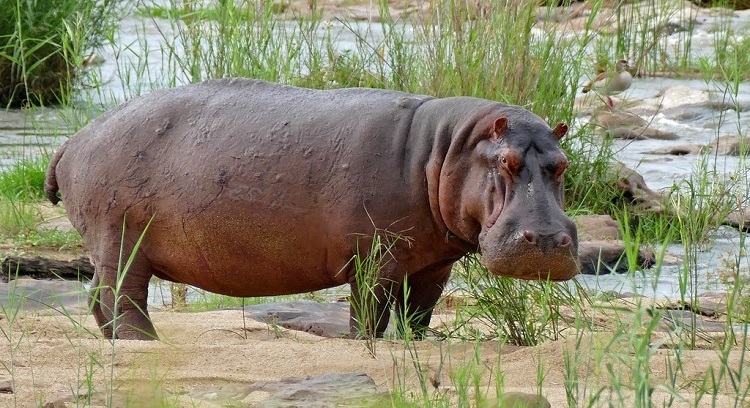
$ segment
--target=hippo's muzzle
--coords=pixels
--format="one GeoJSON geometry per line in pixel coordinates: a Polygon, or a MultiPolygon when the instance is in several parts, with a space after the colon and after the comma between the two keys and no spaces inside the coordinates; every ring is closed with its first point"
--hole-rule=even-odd
{"type": "Polygon", "coordinates": [[[540,228],[524,227],[513,221],[513,217],[506,217],[491,228],[481,234],[479,238],[482,257],[482,262],[492,274],[508,277],[532,280],[564,281],[573,277],[579,272],[577,231],[574,223],[562,213],[562,217],[555,222],[548,222],[540,228]]]}

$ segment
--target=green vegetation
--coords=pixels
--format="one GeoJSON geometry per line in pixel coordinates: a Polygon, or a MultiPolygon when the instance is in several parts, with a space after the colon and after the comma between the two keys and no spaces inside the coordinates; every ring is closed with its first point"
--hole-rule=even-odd
{"type": "Polygon", "coordinates": [[[0,22],[0,107],[15,107],[66,102],[76,85],[77,70],[83,66],[85,58],[93,47],[100,45],[105,33],[114,27],[115,1],[73,0],[37,0],[33,1],[11,0],[1,0],[0,7],[3,11],[0,22]]]}
{"type": "Polygon", "coordinates": [[[456,306],[456,318],[451,329],[439,334],[447,338],[465,338],[479,340],[498,338],[509,344],[524,346],[533,346],[549,340],[558,340],[562,330],[568,327],[564,320],[563,310],[577,309],[583,312],[590,302],[582,289],[574,293],[568,285],[550,282],[529,282],[491,275],[476,256],[466,256],[460,268],[456,268],[454,280],[457,284],[456,291],[472,299],[473,303],[456,306]]]}
{"type": "Polygon", "coordinates": [[[11,166],[0,173],[0,191],[2,191],[4,197],[15,197],[21,199],[39,199],[44,197],[44,180],[47,167],[49,160],[45,158],[32,158],[26,160],[16,161],[11,166]]]}

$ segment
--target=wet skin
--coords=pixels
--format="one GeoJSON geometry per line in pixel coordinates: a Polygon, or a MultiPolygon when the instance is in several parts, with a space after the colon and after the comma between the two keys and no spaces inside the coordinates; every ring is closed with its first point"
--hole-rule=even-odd
{"type": "MultiPolygon", "coordinates": [[[[152,275],[234,297],[302,293],[350,283],[355,303],[359,297],[352,257],[365,256],[376,230],[384,236],[400,235],[381,268],[377,287],[378,323],[368,325],[376,335],[384,332],[391,302],[398,313],[410,312],[420,316],[412,321],[414,331],[422,332],[449,276],[453,263],[469,252],[480,251],[483,262],[493,274],[524,279],[566,280],[578,273],[576,227],[563,211],[562,177],[568,163],[557,142],[568,130],[562,123],[553,128],[527,110],[486,100],[464,97],[442,99],[375,89],[310,90],[245,79],[223,79],[162,91],[134,99],[99,117],[64,144],[51,161],[46,182],[47,196],[56,204],[59,190],[71,221],[84,238],[97,272],[93,286],[102,288],[92,296],[95,317],[106,335],[112,335],[114,292],[123,222],[125,259],[151,221],[122,285],[123,300],[118,305],[116,337],[138,339],[157,338],[146,309],[148,282],[152,275]],[[410,297],[404,300],[402,287],[405,277],[410,287],[410,297]]],[[[352,315],[353,332],[360,325],[352,315]]]]}

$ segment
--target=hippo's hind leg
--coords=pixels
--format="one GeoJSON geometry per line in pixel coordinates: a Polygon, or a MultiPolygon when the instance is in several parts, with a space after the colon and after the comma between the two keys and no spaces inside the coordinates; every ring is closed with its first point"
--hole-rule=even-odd
{"type": "Polygon", "coordinates": [[[103,242],[101,247],[92,251],[96,272],[96,277],[92,284],[93,301],[92,312],[104,335],[112,338],[112,330],[116,331],[114,336],[119,339],[154,340],[159,339],[147,313],[148,284],[152,275],[151,266],[142,253],[137,252],[130,264],[126,266],[127,261],[133,249],[132,241],[126,238],[126,243],[132,243],[123,247],[123,253],[120,257],[120,236],[115,240],[103,242]]]}
{"type": "Polygon", "coordinates": [[[406,336],[410,328],[411,334],[415,339],[423,339],[429,326],[434,308],[441,295],[450,275],[453,263],[423,270],[406,278],[403,286],[396,295],[396,319],[397,329],[401,335],[406,336]]]}
{"type": "Polygon", "coordinates": [[[110,323],[112,321],[107,319],[103,311],[99,294],[100,290],[99,281],[99,276],[97,272],[95,272],[92,279],[91,283],[89,299],[89,308],[94,317],[97,324],[100,328],[105,338],[112,338],[112,331],[110,323]]]}

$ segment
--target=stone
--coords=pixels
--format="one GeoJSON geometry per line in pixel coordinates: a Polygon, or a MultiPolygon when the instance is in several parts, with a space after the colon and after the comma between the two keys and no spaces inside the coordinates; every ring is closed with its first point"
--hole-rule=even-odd
{"type": "MultiPolygon", "coordinates": [[[[94,271],[94,267],[87,257],[82,257],[72,260],[66,260],[54,259],[37,256],[31,257],[7,256],[0,265],[4,275],[7,273],[10,279],[21,276],[26,276],[38,279],[56,279],[60,278],[64,279],[88,281],[93,278],[94,271]]],[[[5,276],[0,276],[0,280],[7,281],[5,276]]]]}
{"type": "Polygon", "coordinates": [[[705,89],[697,89],[682,85],[663,87],[655,96],[636,101],[628,107],[629,111],[640,115],[651,116],[661,112],[665,117],[675,120],[684,120],[691,117],[702,116],[713,111],[736,110],[744,111],[750,108],[750,104],[745,100],[736,101],[726,97],[720,92],[711,92],[705,89]]]}
{"type": "Polygon", "coordinates": [[[0,393],[7,394],[13,394],[14,392],[11,382],[7,381],[0,381],[0,393]]]}
{"type": "Polygon", "coordinates": [[[604,134],[609,137],[616,139],[631,140],[645,140],[649,138],[644,134],[643,129],[630,128],[624,127],[619,127],[617,128],[604,130],[604,134]]]}
{"type": "Polygon", "coordinates": [[[648,126],[648,122],[647,122],[639,116],[625,111],[619,110],[614,111],[602,110],[593,115],[592,121],[598,125],[606,129],[612,129],[624,127],[627,128],[639,128],[648,126]]]}
{"type": "Polygon", "coordinates": [[[686,308],[702,316],[716,318],[727,314],[728,305],[727,304],[727,294],[725,293],[720,296],[713,296],[705,294],[698,296],[695,303],[689,302],[691,301],[686,302],[686,308]]]}
{"type": "Polygon", "coordinates": [[[657,140],[675,140],[680,137],[674,133],[662,131],[651,127],[649,123],[639,116],[632,113],[621,110],[609,111],[604,110],[595,114],[592,121],[602,128],[602,133],[607,136],[619,139],[632,140],[659,139],[657,140]]]}
{"type": "Polygon", "coordinates": [[[733,10],[743,10],[750,9],[750,0],[733,0],[725,2],[718,2],[714,0],[691,0],[691,2],[701,7],[706,8],[716,7],[719,4],[724,7],[727,7],[733,10]]]}
{"type": "Polygon", "coordinates": [[[605,131],[605,134],[613,138],[628,140],[646,140],[650,139],[661,140],[675,140],[680,139],[678,135],[672,132],[662,131],[651,127],[639,128],[628,128],[622,127],[605,131]]]}
{"type": "Polygon", "coordinates": [[[275,382],[258,383],[257,391],[269,392],[270,396],[259,403],[258,407],[274,408],[289,407],[316,407],[349,406],[358,405],[368,401],[372,403],[373,399],[381,397],[373,379],[363,373],[341,374],[332,373],[318,376],[312,376],[304,378],[288,378],[275,382]]]}
{"type": "Polygon", "coordinates": [[[668,146],[653,150],[649,151],[642,152],[643,154],[660,155],[666,155],[681,156],[693,154],[699,154],[703,152],[705,148],[705,145],[695,144],[683,144],[685,145],[668,146]]]}
{"type": "Polygon", "coordinates": [[[68,407],[67,402],[69,402],[64,399],[58,399],[53,401],[45,403],[42,408],[66,408],[68,407]]]}
{"type": "Polygon", "coordinates": [[[7,306],[14,302],[13,306],[25,311],[50,309],[65,309],[67,313],[88,313],[87,304],[88,294],[84,289],[83,284],[76,281],[48,280],[39,280],[22,278],[6,283],[0,283],[0,304],[7,306]]]}
{"type": "Polygon", "coordinates": [[[646,98],[638,101],[629,108],[631,112],[636,112],[642,115],[648,116],[652,116],[659,112],[670,111],[674,109],[710,109],[711,101],[710,93],[706,90],[700,90],[681,85],[662,88],[654,97],[646,98]]]}
{"type": "Polygon", "coordinates": [[[350,332],[349,325],[349,302],[342,302],[324,303],[300,300],[287,302],[263,304],[246,306],[245,310],[254,319],[270,324],[275,324],[288,329],[302,331],[324,337],[338,338],[348,336],[350,332]]]}
{"type": "Polygon", "coordinates": [[[488,399],[477,405],[481,408],[551,408],[550,402],[543,396],[533,394],[518,392],[507,392],[502,395],[501,401],[494,398],[488,399]]]}
{"type": "Polygon", "coordinates": [[[705,333],[724,333],[726,328],[726,323],[710,320],[690,310],[675,310],[669,309],[662,311],[661,320],[657,329],[665,331],[671,331],[678,327],[689,328],[695,327],[699,331],[705,333]]]}
{"type": "Polygon", "coordinates": [[[601,240],[618,240],[622,238],[618,222],[608,215],[580,215],[572,217],[578,229],[578,237],[579,241],[601,240]]]}
{"type": "Polygon", "coordinates": [[[610,174],[616,179],[616,187],[623,192],[623,197],[646,212],[663,213],[667,211],[664,204],[665,198],[660,194],[650,189],[646,184],[642,176],[619,161],[615,161],[609,165],[610,174]]]}
{"type": "MultiPolygon", "coordinates": [[[[580,273],[588,275],[602,275],[612,273],[623,273],[627,272],[629,267],[626,255],[627,249],[623,241],[602,241],[592,240],[592,241],[579,241],[579,260],[581,269],[580,273]]],[[[637,264],[642,268],[651,268],[656,262],[656,257],[654,251],[648,248],[641,248],[638,253],[637,264]]]]}
{"type": "Polygon", "coordinates": [[[722,225],[728,225],[745,232],[750,232],[750,207],[748,207],[731,213],[724,217],[724,218],[721,222],[722,225]]]}
{"type": "Polygon", "coordinates": [[[747,154],[750,150],[750,137],[746,137],[742,138],[738,135],[728,135],[719,137],[707,146],[709,149],[718,151],[719,154],[738,156],[744,151],[747,154]]]}
{"type": "Polygon", "coordinates": [[[524,407],[533,408],[551,408],[550,402],[543,396],[518,392],[511,392],[503,394],[501,407],[514,408],[520,408],[524,407]]]}

